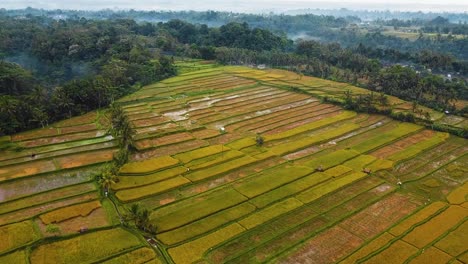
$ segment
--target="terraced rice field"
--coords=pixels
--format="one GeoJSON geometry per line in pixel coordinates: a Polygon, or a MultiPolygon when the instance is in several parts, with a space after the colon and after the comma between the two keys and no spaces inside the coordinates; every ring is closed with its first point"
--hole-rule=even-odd
{"type": "Polygon", "coordinates": [[[184,63],[185,74],[146,87],[119,101],[135,129],[136,152],[132,154],[132,161],[121,168],[118,183],[112,185],[111,196],[120,212],[135,203],[151,210],[150,222],[157,227],[157,248],[147,243],[137,231],[122,227],[113,204],[99,192],[91,174],[101,164],[110,160],[117,147],[107,131],[105,112],[92,113],[46,128],[9,137],[24,150],[2,152],[0,156],[0,230],[4,243],[0,244],[0,263],[77,263],[164,263],[170,261],[177,263],[252,263],[263,262],[286,263],[407,263],[467,262],[467,163],[467,140],[382,116],[350,112],[323,102],[311,95],[342,95],[347,88],[358,94],[367,91],[349,85],[300,76],[284,71],[261,71],[238,67],[218,67],[184,63]],[[256,141],[257,135],[265,140],[260,146],[256,141]],[[291,87],[306,91],[310,94],[293,91],[291,87]],[[82,228],[89,229],[83,233],[77,233],[82,228]]]}

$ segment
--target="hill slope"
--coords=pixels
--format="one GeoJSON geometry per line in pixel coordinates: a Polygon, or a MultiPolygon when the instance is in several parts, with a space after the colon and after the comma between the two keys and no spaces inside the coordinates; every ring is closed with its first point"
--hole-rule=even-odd
{"type": "MultiPolygon", "coordinates": [[[[56,262],[68,262],[79,259],[95,262],[107,260],[123,263],[163,262],[170,257],[175,263],[206,262],[318,262],[323,263],[360,261],[378,263],[383,260],[424,262],[429,259],[466,261],[466,218],[468,211],[466,202],[467,158],[468,143],[465,139],[426,129],[417,125],[396,121],[384,116],[356,113],[319,100],[311,95],[342,98],[345,90],[352,90],[354,95],[367,94],[366,90],[339,83],[301,76],[285,71],[262,71],[239,67],[213,67],[206,65],[201,69],[145,87],[136,93],[118,101],[137,132],[134,138],[137,150],[131,158],[135,161],[121,167],[118,183],[111,185],[121,212],[136,203],[151,210],[150,220],[158,229],[159,250],[152,251],[137,232],[124,230],[110,201],[100,195],[90,176],[101,163],[111,160],[117,148],[114,139],[106,134],[108,123],[105,112],[93,113],[56,124],[52,127],[15,135],[7,139],[23,149],[18,151],[3,151],[0,156],[0,229],[8,241],[0,250],[0,262],[29,258],[32,263],[42,263],[53,257],[56,262]],[[44,238],[52,235],[60,237],[55,242],[44,238]],[[81,228],[89,230],[78,236],[81,228]]],[[[405,102],[390,97],[392,106],[406,112],[405,102]]]]}

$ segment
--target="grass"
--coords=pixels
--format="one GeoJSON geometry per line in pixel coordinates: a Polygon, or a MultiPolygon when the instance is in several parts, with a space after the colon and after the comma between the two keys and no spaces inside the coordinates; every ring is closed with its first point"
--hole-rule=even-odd
{"type": "Polygon", "coordinates": [[[186,175],[186,178],[193,182],[198,181],[205,179],[224,173],[228,172],[232,170],[240,168],[258,161],[258,160],[249,156],[244,156],[237,159],[231,160],[221,164],[213,166],[200,170],[194,172],[186,175]]]}
{"type": "Polygon", "coordinates": [[[294,198],[289,198],[261,210],[259,210],[245,218],[237,222],[247,229],[251,229],[273,218],[288,212],[299,207],[304,204],[294,198]]]}
{"type": "Polygon", "coordinates": [[[46,244],[42,244],[32,250],[30,257],[31,263],[53,263],[58,264],[99,262],[99,260],[119,253],[123,251],[140,245],[139,239],[129,232],[120,228],[106,230],[89,233],[64,240],[53,242],[46,244]]]}
{"type": "Polygon", "coordinates": [[[0,254],[1,254],[32,242],[39,239],[40,235],[35,231],[34,225],[32,221],[22,221],[24,222],[14,223],[9,225],[1,226],[0,229],[0,235],[1,239],[0,248],[0,254]]]}
{"type": "Polygon", "coordinates": [[[167,245],[172,245],[189,239],[203,234],[216,229],[228,223],[251,213],[255,211],[256,207],[248,203],[241,203],[241,204],[224,210],[214,214],[192,223],[183,226],[174,230],[163,233],[157,236],[161,241],[167,245]]]}
{"type": "Polygon", "coordinates": [[[236,191],[232,189],[224,189],[199,197],[195,197],[171,204],[165,207],[157,209],[151,216],[152,221],[158,228],[159,232],[163,232],[168,230],[173,229],[203,218],[227,208],[237,205],[247,200],[247,198],[236,191]]]}
{"type": "Polygon", "coordinates": [[[359,171],[354,173],[350,174],[340,178],[335,179],[331,181],[323,183],[317,186],[307,190],[301,193],[296,196],[297,199],[304,203],[309,203],[321,197],[357,180],[368,175],[359,171]]]}
{"type": "Polygon", "coordinates": [[[163,181],[175,177],[184,173],[188,170],[182,166],[177,167],[170,168],[162,171],[143,176],[119,176],[119,180],[118,183],[112,185],[112,189],[117,190],[121,190],[131,188],[135,188],[135,187],[147,185],[163,181]]]}
{"type": "Polygon", "coordinates": [[[337,122],[355,117],[357,115],[355,112],[345,111],[345,112],[329,118],[324,119],[314,122],[301,126],[279,133],[273,135],[269,135],[265,136],[265,141],[271,141],[291,137],[302,133],[320,128],[337,122]]]}
{"type": "Polygon", "coordinates": [[[156,258],[156,256],[155,252],[151,249],[147,247],[144,247],[137,249],[121,255],[106,261],[102,262],[104,264],[117,264],[126,263],[141,264],[146,263],[151,260],[156,258]]]}
{"type": "Polygon", "coordinates": [[[220,229],[210,234],[177,247],[171,248],[168,251],[175,263],[192,263],[197,261],[201,259],[204,253],[211,248],[241,233],[245,231],[243,227],[236,223],[230,225],[220,229]]]}
{"type": "Polygon", "coordinates": [[[452,227],[465,218],[468,210],[464,208],[457,206],[450,206],[449,208],[440,214],[434,217],[423,225],[417,227],[402,239],[408,242],[418,247],[418,248],[422,248],[430,243],[446,232],[452,227]]]}
{"type": "Polygon", "coordinates": [[[169,156],[162,156],[138,162],[128,163],[121,167],[120,172],[121,175],[130,174],[145,174],[153,172],[179,164],[179,160],[173,158],[169,156]]]}
{"type": "Polygon", "coordinates": [[[101,207],[100,201],[92,201],[90,202],[84,203],[70,206],[62,208],[40,215],[39,217],[44,224],[58,223],[72,218],[80,216],[84,217],[90,214],[94,210],[101,207]]]}
{"type": "Polygon", "coordinates": [[[175,155],[174,157],[184,163],[188,163],[194,160],[213,155],[222,152],[230,150],[229,148],[222,145],[212,145],[210,146],[190,151],[175,155]]]}
{"type": "MultiPolygon", "coordinates": [[[[129,202],[135,200],[140,199],[144,197],[153,195],[164,192],[171,189],[190,183],[189,180],[182,176],[177,176],[172,178],[162,181],[147,185],[139,187],[121,190],[116,192],[116,196],[120,201],[125,202],[129,202]]],[[[134,176],[137,177],[139,176],[134,176]]]]}
{"type": "Polygon", "coordinates": [[[235,189],[242,194],[250,198],[257,196],[268,191],[295,180],[312,173],[314,171],[309,168],[298,166],[294,166],[294,167],[286,165],[287,166],[276,167],[262,172],[238,184],[234,185],[235,189]]]}

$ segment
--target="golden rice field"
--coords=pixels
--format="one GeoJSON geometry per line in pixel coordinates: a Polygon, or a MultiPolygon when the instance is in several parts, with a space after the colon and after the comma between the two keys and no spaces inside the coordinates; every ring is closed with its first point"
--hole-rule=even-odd
{"type": "MultiPolygon", "coordinates": [[[[119,101],[135,130],[136,151],[131,155],[131,161],[120,169],[118,183],[111,185],[111,196],[121,213],[134,203],[151,211],[150,220],[157,228],[156,247],[148,243],[139,231],[122,226],[115,207],[100,191],[93,174],[117,152],[117,143],[108,133],[108,119],[105,109],[60,122],[48,127],[2,138],[0,142],[14,142],[19,149],[0,151],[0,263],[318,263],[468,263],[468,235],[468,144],[467,140],[382,116],[351,112],[319,100],[325,95],[340,99],[349,88],[355,94],[367,93],[365,89],[279,70],[255,70],[249,68],[185,62],[180,64],[183,74],[145,87],[119,101]],[[263,144],[257,144],[257,137],[263,138],[263,144]]],[[[396,110],[407,102],[392,97],[393,106],[396,110]]]]}

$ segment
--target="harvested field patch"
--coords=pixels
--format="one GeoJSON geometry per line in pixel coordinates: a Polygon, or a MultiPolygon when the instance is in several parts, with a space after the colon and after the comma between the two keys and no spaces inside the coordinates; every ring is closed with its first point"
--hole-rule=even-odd
{"type": "Polygon", "coordinates": [[[69,198],[68,199],[60,200],[41,205],[19,210],[12,212],[4,214],[0,217],[0,226],[6,224],[27,219],[35,216],[45,212],[45,211],[52,210],[58,208],[67,206],[78,203],[85,202],[99,198],[97,192],[93,192],[95,193],[91,193],[69,198]]]}
{"type": "Polygon", "coordinates": [[[39,160],[37,161],[32,161],[25,164],[21,164],[15,165],[5,166],[0,169],[0,182],[8,180],[13,179],[29,176],[36,174],[44,173],[49,172],[56,170],[55,164],[50,160],[39,160]]]}
{"type": "MultiPolygon", "coordinates": [[[[392,192],[395,188],[385,183],[371,189],[362,191],[350,197],[345,197],[345,199],[337,203],[334,199],[330,199],[335,203],[331,204],[336,206],[334,208],[330,208],[331,205],[326,205],[324,209],[315,209],[318,211],[323,211],[326,207],[329,211],[324,213],[324,217],[334,221],[338,221],[347,215],[350,215],[361,209],[366,206],[369,206],[373,203],[379,200],[384,196],[392,192]]],[[[341,190],[336,193],[340,194],[342,192],[341,190]]],[[[333,193],[329,195],[333,197],[333,193]]],[[[314,209],[316,206],[312,205],[314,209]]],[[[323,200],[327,200],[326,198],[323,200]]]]}
{"type": "Polygon", "coordinates": [[[434,136],[436,134],[434,131],[430,130],[425,130],[419,133],[418,133],[397,141],[392,144],[389,145],[379,149],[371,153],[370,155],[374,156],[381,159],[385,159],[390,156],[404,149],[422,141],[427,140],[434,136]]]}
{"type": "Polygon", "coordinates": [[[192,131],[192,136],[199,139],[205,139],[214,137],[219,135],[221,133],[217,130],[211,129],[202,129],[204,130],[200,130],[193,132],[192,131]]]}
{"type": "Polygon", "coordinates": [[[105,131],[99,130],[95,130],[97,131],[92,131],[80,133],[67,134],[63,135],[59,135],[51,137],[39,138],[31,140],[21,142],[21,145],[25,147],[30,148],[57,144],[70,142],[83,140],[87,140],[93,138],[97,138],[102,137],[106,135],[105,131]]]}
{"type": "Polygon", "coordinates": [[[420,205],[416,204],[407,197],[397,193],[395,193],[379,201],[342,222],[340,226],[357,235],[366,240],[371,238],[380,233],[405,216],[411,214],[420,205]]]}
{"type": "Polygon", "coordinates": [[[388,159],[397,162],[408,159],[415,156],[420,153],[425,151],[441,143],[448,138],[449,134],[447,133],[437,133],[436,135],[429,139],[419,142],[407,147],[403,150],[389,156],[388,159]]]}
{"type": "Polygon", "coordinates": [[[82,132],[87,131],[93,130],[97,130],[98,129],[96,124],[92,123],[93,124],[75,125],[77,126],[66,127],[60,128],[60,134],[65,134],[82,132]]]}
{"type": "Polygon", "coordinates": [[[321,233],[310,240],[305,242],[302,246],[295,250],[286,257],[282,258],[277,262],[281,263],[335,263],[337,260],[353,251],[356,248],[363,243],[363,240],[342,228],[338,226],[335,226],[321,233]]]}
{"type": "Polygon", "coordinates": [[[39,217],[44,224],[57,223],[61,222],[65,220],[80,216],[84,217],[90,214],[94,210],[101,207],[100,201],[93,201],[89,202],[70,206],[59,209],[40,215],[39,217]]]}
{"type": "Polygon", "coordinates": [[[55,158],[55,162],[63,169],[67,169],[85,166],[102,163],[104,162],[111,161],[115,152],[118,152],[115,148],[114,150],[101,150],[85,153],[73,154],[63,157],[55,158]]]}
{"type": "Polygon", "coordinates": [[[208,142],[201,140],[192,140],[178,143],[176,144],[163,146],[151,149],[146,150],[142,152],[136,153],[133,156],[135,160],[141,160],[159,156],[173,155],[179,153],[188,151],[207,146],[208,142]]]}
{"type": "Polygon", "coordinates": [[[59,130],[57,128],[49,127],[51,128],[46,128],[29,131],[13,135],[10,139],[14,142],[29,140],[37,138],[47,137],[51,136],[55,136],[59,134],[59,130]]]}
{"type": "Polygon", "coordinates": [[[167,122],[171,120],[167,118],[160,116],[155,116],[157,117],[153,117],[145,119],[140,119],[132,121],[133,125],[137,128],[159,125],[167,122]]]}
{"type": "MultiPolygon", "coordinates": [[[[94,210],[89,214],[85,217],[79,216],[66,220],[60,222],[53,225],[59,227],[59,235],[76,234],[79,232],[81,228],[86,228],[90,229],[99,228],[103,227],[110,226],[110,222],[107,215],[105,210],[101,207],[94,210]]],[[[44,237],[51,236],[55,236],[58,234],[47,232],[47,226],[40,219],[36,219],[36,223],[41,231],[41,232],[44,237]]]]}

